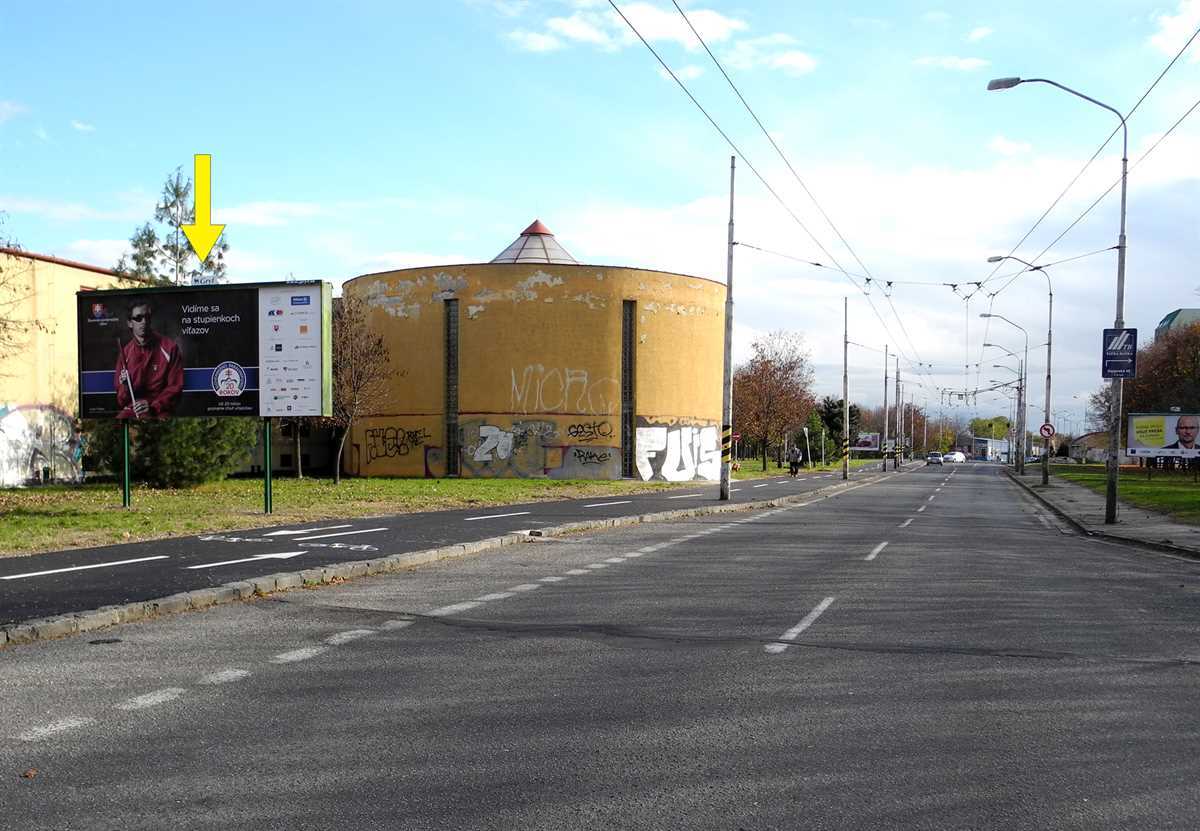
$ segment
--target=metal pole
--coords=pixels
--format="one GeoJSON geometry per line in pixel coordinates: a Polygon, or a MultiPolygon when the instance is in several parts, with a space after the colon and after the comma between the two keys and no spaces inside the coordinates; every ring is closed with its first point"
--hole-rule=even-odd
{"type": "Polygon", "coordinates": [[[1027,423],[1027,410],[1025,376],[1025,361],[1019,361],[1018,396],[1018,421],[1020,426],[1019,451],[1019,460],[1018,473],[1023,475],[1025,471],[1025,457],[1027,453],[1027,447],[1026,443],[1028,438],[1027,423]]]}
{"type": "Polygon", "coordinates": [[[903,413],[900,390],[900,379],[899,356],[896,356],[895,392],[896,420],[896,442],[893,449],[893,470],[898,470],[901,451],[901,446],[903,439],[903,413]]]}
{"type": "MultiPolygon", "coordinates": [[[[1051,366],[1052,344],[1053,295],[1052,287],[1049,291],[1048,316],[1046,386],[1045,393],[1046,397],[1045,404],[1045,423],[1051,423],[1051,366]]],[[[1049,438],[1044,440],[1045,445],[1042,463],[1042,485],[1048,485],[1049,475],[1049,438]]],[[[1049,285],[1049,276],[1047,275],[1048,287],[1049,285]]]]}
{"type": "MultiPolygon", "coordinates": [[[[1117,516],[1117,501],[1119,470],[1119,446],[1121,413],[1123,393],[1123,379],[1115,378],[1112,382],[1112,400],[1110,408],[1110,422],[1109,451],[1106,463],[1106,495],[1105,524],[1115,524],[1117,516]]],[[[1124,328],[1123,307],[1126,251],[1127,157],[1128,132],[1123,117],[1122,125],[1125,130],[1122,161],[1120,226],[1118,256],[1117,295],[1114,328],[1124,328]]]]}
{"type": "Polygon", "coordinates": [[[123,469],[122,484],[122,508],[131,508],[130,471],[130,456],[129,425],[128,420],[122,420],[123,469]]]}
{"type": "Polygon", "coordinates": [[[733,305],[732,292],[734,243],[734,190],[735,156],[730,156],[730,202],[727,247],[727,272],[725,310],[724,349],[724,372],[722,413],[723,417],[722,436],[722,458],[719,499],[727,502],[730,498],[732,420],[732,339],[733,305]]]}
{"type": "Polygon", "coordinates": [[[263,418],[264,458],[264,513],[269,514],[273,513],[272,494],[272,460],[271,437],[271,418],[263,418]]]}
{"type": "Polygon", "coordinates": [[[889,366],[888,347],[885,343],[885,370],[883,390],[883,430],[881,440],[882,471],[886,472],[888,433],[888,398],[889,366]]]}
{"type": "Polygon", "coordinates": [[[849,413],[848,390],[848,298],[844,298],[844,333],[843,356],[843,425],[841,451],[842,473],[843,480],[847,480],[849,469],[849,413]]]}

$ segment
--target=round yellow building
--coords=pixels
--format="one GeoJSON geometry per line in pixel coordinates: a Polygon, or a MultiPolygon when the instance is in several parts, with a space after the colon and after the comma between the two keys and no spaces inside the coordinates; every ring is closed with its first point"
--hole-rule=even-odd
{"type": "Polygon", "coordinates": [[[381,411],[356,423],[346,444],[345,471],[358,475],[664,479],[669,481],[716,480],[720,472],[720,423],[725,285],[703,278],[651,270],[578,264],[537,220],[491,263],[404,269],[361,276],[345,283],[344,293],[365,298],[370,307],[369,326],[383,336],[395,372],[390,394],[381,411]]]}

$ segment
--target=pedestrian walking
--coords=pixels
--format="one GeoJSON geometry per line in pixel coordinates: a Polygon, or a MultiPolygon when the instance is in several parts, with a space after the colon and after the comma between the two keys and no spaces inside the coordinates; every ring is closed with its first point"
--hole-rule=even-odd
{"type": "Polygon", "coordinates": [[[790,475],[794,478],[798,475],[799,469],[803,458],[802,453],[798,445],[794,445],[789,454],[790,475]]]}

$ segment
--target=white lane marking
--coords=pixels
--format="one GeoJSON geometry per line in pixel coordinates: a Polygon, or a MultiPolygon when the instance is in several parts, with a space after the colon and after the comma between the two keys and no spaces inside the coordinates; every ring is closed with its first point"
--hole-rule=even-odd
{"type": "Polygon", "coordinates": [[[941,487],[937,487],[936,489],[935,487],[935,492],[939,492],[943,489],[941,487]]]}
{"type": "Polygon", "coordinates": [[[876,546],[864,559],[868,561],[874,560],[881,551],[888,546],[889,542],[885,541],[876,546]]]}
{"type": "MultiPolygon", "coordinates": [[[[826,597],[795,626],[788,630],[776,640],[781,641],[792,641],[815,621],[834,601],[835,597],[826,597]]],[[[791,644],[781,643],[773,643],[765,645],[765,651],[775,654],[783,652],[791,644]]]]}
{"type": "Polygon", "coordinates": [[[608,563],[594,563],[586,566],[587,569],[594,570],[598,570],[603,569],[608,567],[608,563]]]}
{"type": "Polygon", "coordinates": [[[653,553],[661,548],[666,546],[668,544],[658,544],[644,547],[638,550],[643,553],[653,553]]]}
{"type": "Polygon", "coordinates": [[[924,512],[927,506],[920,506],[917,510],[918,513],[924,512]]]}
{"type": "Polygon", "coordinates": [[[185,690],[181,688],[169,687],[134,697],[116,705],[116,709],[131,711],[145,709],[169,702],[183,695],[185,690]]]}
{"type": "Polygon", "coordinates": [[[633,500],[622,500],[616,501],[586,504],[582,507],[589,508],[616,505],[627,504],[631,504],[633,500]]]}
{"type": "Polygon", "coordinates": [[[540,578],[539,577],[539,581],[545,583],[554,583],[563,581],[567,578],[561,576],[553,575],[540,578]]]}
{"type": "Polygon", "coordinates": [[[788,479],[782,479],[778,480],[774,480],[778,483],[786,483],[790,480],[788,479]]]}
{"type": "Polygon", "coordinates": [[[430,616],[447,616],[455,614],[475,608],[482,604],[474,601],[467,601],[438,608],[426,613],[430,616]]]}
{"type": "Polygon", "coordinates": [[[300,551],[272,553],[254,555],[247,558],[203,564],[187,567],[187,570],[191,570],[204,569],[268,559],[288,559],[311,552],[305,550],[300,551]]]}
{"type": "Polygon", "coordinates": [[[282,664],[296,662],[306,660],[317,656],[326,651],[326,647],[305,647],[278,654],[269,659],[270,663],[277,664],[282,664]]]}
{"type": "Polygon", "coordinates": [[[539,589],[543,586],[535,583],[524,583],[526,584],[521,584],[510,587],[507,591],[518,592],[527,592],[539,589]]]}
{"type": "Polygon", "coordinates": [[[902,528],[906,527],[912,523],[914,519],[915,518],[911,517],[907,519],[906,519],[904,523],[903,523],[898,527],[902,528]]]}
{"type": "Polygon", "coordinates": [[[624,562],[626,558],[623,556],[614,556],[605,560],[605,562],[612,563],[619,563],[624,562]]]}
{"type": "Polygon", "coordinates": [[[768,486],[771,483],[766,483],[764,484],[754,485],[753,488],[760,488],[768,486]]]}
{"type": "Polygon", "coordinates": [[[88,717],[67,717],[51,723],[38,726],[16,736],[17,740],[28,742],[36,741],[74,729],[95,723],[96,719],[88,717]]]}
{"type": "Polygon", "coordinates": [[[936,495],[936,494],[929,496],[927,501],[933,501],[936,495]]]}
{"type": "Polygon", "coordinates": [[[508,591],[487,594],[476,598],[474,600],[481,603],[502,600],[514,596],[514,592],[508,591]]]}
{"type": "Polygon", "coordinates": [[[583,575],[589,573],[587,569],[579,568],[569,570],[565,573],[569,575],[583,575]]]}
{"type": "Polygon", "coordinates": [[[623,555],[627,558],[638,558],[643,556],[643,552],[639,551],[634,551],[636,552],[631,552],[625,555],[623,555]]]}
{"type": "Polygon", "coordinates": [[[295,541],[304,541],[351,535],[370,533],[387,530],[386,526],[385,527],[373,528],[319,535],[303,537],[297,537],[295,541]]]}
{"type": "Polygon", "coordinates": [[[730,491],[731,493],[734,492],[741,490],[741,488],[731,488],[730,491]]]}
{"type": "Polygon", "coordinates": [[[394,619],[381,623],[379,629],[385,631],[389,631],[409,627],[414,623],[414,619],[394,619]]]}
{"type": "Polygon", "coordinates": [[[79,566],[24,573],[0,577],[4,580],[11,580],[77,571],[151,561],[156,560],[167,559],[168,555],[155,556],[79,566]]]}
{"type": "Polygon", "coordinates": [[[234,682],[241,680],[249,676],[251,672],[241,669],[227,669],[220,671],[211,673],[201,678],[198,683],[202,685],[216,685],[234,682]]]}
{"type": "Polygon", "coordinates": [[[349,630],[333,634],[323,641],[330,646],[337,646],[365,637],[375,634],[375,630],[361,629],[349,630]]]}
{"type": "Polygon", "coordinates": [[[279,530],[265,533],[261,536],[270,536],[291,535],[306,534],[318,532],[353,527],[349,524],[342,524],[340,525],[326,526],[318,528],[314,528],[295,530],[279,530]]]}
{"type": "Polygon", "coordinates": [[[673,500],[677,499],[681,499],[699,497],[704,495],[700,493],[695,493],[693,494],[686,494],[675,496],[667,497],[667,499],[673,500]]]}
{"type": "Polygon", "coordinates": [[[496,518],[500,518],[527,515],[531,513],[530,511],[524,511],[520,512],[516,512],[494,515],[488,515],[465,518],[465,521],[472,521],[496,518]]]}

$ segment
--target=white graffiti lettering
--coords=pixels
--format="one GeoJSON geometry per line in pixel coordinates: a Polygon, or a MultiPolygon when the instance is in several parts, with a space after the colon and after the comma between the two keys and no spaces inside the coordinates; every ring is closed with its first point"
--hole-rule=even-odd
{"type": "Polygon", "coordinates": [[[696,480],[716,481],[720,473],[720,448],[718,442],[718,432],[715,426],[698,427],[688,426],[639,426],[636,431],[636,465],[642,480],[661,479],[673,482],[696,480]]]}
{"type": "Polygon", "coordinates": [[[532,363],[519,372],[515,368],[511,370],[511,405],[513,412],[524,414],[534,413],[573,412],[588,415],[612,415],[619,401],[619,382],[614,378],[593,378],[586,369],[548,367],[532,363]]]}

